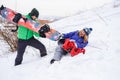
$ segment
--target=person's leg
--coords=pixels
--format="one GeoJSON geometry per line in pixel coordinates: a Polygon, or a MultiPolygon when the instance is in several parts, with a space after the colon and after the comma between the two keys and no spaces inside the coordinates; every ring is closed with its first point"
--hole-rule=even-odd
{"type": "Polygon", "coordinates": [[[67,54],[66,53],[61,47],[63,45],[58,45],[55,51],[54,57],[53,58],[50,62],[51,64],[55,62],[53,61],[60,61],[63,55],[67,54]]]}
{"type": "Polygon", "coordinates": [[[39,49],[40,53],[41,58],[42,57],[47,55],[47,52],[45,47],[41,42],[34,38],[33,38],[29,41],[29,45],[37,49],[39,49]]]}
{"type": "Polygon", "coordinates": [[[27,47],[27,42],[23,40],[18,40],[18,46],[17,55],[15,61],[15,65],[14,63],[15,66],[21,64],[23,59],[23,55],[25,51],[26,45],[27,47]]]}

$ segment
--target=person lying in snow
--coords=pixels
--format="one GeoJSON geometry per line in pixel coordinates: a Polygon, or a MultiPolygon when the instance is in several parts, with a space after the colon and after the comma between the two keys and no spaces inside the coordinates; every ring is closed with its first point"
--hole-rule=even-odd
{"type": "Polygon", "coordinates": [[[90,32],[91,34],[92,28],[83,28],[83,29],[79,31],[79,30],[68,33],[62,35],[62,40],[61,38],[58,42],[58,46],[56,48],[55,53],[53,59],[51,59],[50,64],[52,64],[56,61],[60,61],[62,57],[63,56],[69,53],[70,53],[70,54],[72,57],[80,53],[83,53],[84,55],[85,51],[84,47],[86,47],[88,43],[88,39],[90,32]]]}

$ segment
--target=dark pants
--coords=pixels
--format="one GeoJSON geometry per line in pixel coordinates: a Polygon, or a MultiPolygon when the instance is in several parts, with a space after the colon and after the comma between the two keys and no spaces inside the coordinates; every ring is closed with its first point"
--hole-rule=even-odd
{"type": "Polygon", "coordinates": [[[46,54],[47,56],[47,52],[45,46],[39,41],[33,37],[34,38],[32,38],[28,40],[24,40],[18,39],[18,46],[17,55],[15,61],[15,65],[17,65],[21,64],[21,63],[23,59],[23,55],[25,51],[25,50],[28,45],[33,47],[37,49],[39,49],[41,57],[45,56],[46,54]]]}

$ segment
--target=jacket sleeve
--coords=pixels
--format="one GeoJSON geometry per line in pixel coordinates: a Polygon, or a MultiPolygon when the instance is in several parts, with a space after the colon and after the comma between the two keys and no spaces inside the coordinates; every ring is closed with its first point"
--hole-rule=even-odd
{"type": "Polygon", "coordinates": [[[88,42],[87,40],[87,42],[83,43],[85,42],[79,43],[81,42],[76,42],[78,48],[83,48],[87,46],[88,42]]]}
{"type": "Polygon", "coordinates": [[[63,38],[66,38],[64,39],[69,38],[74,35],[77,31],[72,31],[74,32],[68,32],[70,33],[63,34],[63,38]]]}
{"type": "Polygon", "coordinates": [[[33,31],[34,36],[39,37],[41,36],[37,33],[35,32],[34,32],[33,31]]]}

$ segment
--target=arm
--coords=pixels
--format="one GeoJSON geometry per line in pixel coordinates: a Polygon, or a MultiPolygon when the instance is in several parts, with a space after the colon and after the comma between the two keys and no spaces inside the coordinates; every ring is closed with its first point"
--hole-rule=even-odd
{"type": "Polygon", "coordinates": [[[85,42],[80,42],[76,41],[76,43],[78,47],[79,48],[83,48],[87,46],[88,42],[89,41],[85,42]]]}
{"type": "Polygon", "coordinates": [[[63,38],[69,38],[73,36],[77,31],[72,31],[74,32],[68,32],[70,33],[63,34],[63,38]]]}

